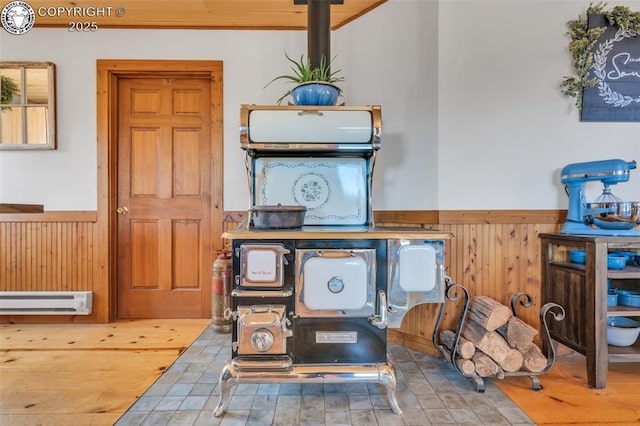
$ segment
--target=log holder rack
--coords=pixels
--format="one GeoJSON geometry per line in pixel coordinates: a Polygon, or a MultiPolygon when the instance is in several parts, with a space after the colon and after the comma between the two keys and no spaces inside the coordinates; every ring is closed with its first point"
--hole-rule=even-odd
{"type": "MultiPolygon", "coordinates": [[[[461,375],[468,377],[474,381],[476,392],[481,393],[485,391],[485,379],[495,377],[499,378],[515,376],[529,376],[532,382],[532,390],[539,391],[544,388],[537,377],[544,374],[551,369],[556,359],[556,349],[549,332],[548,320],[551,316],[556,321],[562,321],[566,315],[563,307],[555,303],[550,302],[542,306],[539,316],[542,329],[542,341],[544,354],[547,358],[547,364],[543,370],[539,372],[520,371],[512,372],[502,372],[490,376],[482,377],[475,373],[469,374],[463,372],[456,363],[456,353],[463,325],[468,313],[470,297],[468,291],[463,285],[453,282],[448,275],[445,279],[445,300],[440,306],[433,334],[433,342],[435,346],[441,353],[461,375]],[[455,332],[455,336],[450,351],[440,340],[439,335],[441,323],[447,302],[458,302],[462,298],[462,309],[459,316],[455,332]]],[[[533,298],[525,292],[518,292],[511,297],[510,304],[513,315],[517,317],[516,304],[526,308],[533,306],[533,298]]]]}

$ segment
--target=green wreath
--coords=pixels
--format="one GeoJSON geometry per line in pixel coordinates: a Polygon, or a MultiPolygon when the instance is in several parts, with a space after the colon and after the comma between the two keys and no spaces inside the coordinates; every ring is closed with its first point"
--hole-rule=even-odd
{"type": "Polygon", "coordinates": [[[570,30],[567,34],[572,38],[568,48],[572,55],[576,76],[564,77],[560,85],[561,92],[566,95],[575,98],[575,104],[578,109],[582,109],[582,94],[584,89],[598,84],[601,80],[597,77],[589,78],[589,72],[593,65],[593,54],[592,49],[605,31],[607,27],[598,27],[588,28],[588,15],[601,14],[605,16],[608,23],[621,29],[640,34],[640,12],[632,12],[627,6],[617,6],[609,10],[605,10],[606,3],[599,2],[588,7],[585,15],[580,15],[577,19],[566,22],[570,30]]]}

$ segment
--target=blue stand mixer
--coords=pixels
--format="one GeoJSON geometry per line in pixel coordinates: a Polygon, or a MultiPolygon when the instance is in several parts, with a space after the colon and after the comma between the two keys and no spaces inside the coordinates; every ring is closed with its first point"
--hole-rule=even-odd
{"type": "Polygon", "coordinates": [[[640,236],[640,202],[624,202],[611,193],[610,186],[629,180],[630,171],[636,168],[636,161],[627,162],[619,159],[605,160],[570,164],[564,167],[561,172],[561,180],[565,185],[569,200],[567,219],[560,233],[566,234],[591,235],[624,236],[640,236]],[[585,183],[590,181],[601,181],[604,187],[602,195],[592,203],[586,203],[584,189],[585,183]]]}

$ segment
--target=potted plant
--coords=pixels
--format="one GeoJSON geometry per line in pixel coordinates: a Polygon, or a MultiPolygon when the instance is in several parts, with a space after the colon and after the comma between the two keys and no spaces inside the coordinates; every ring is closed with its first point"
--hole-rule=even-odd
{"type": "Polygon", "coordinates": [[[277,76],[264,86],[265,88],[277,80],[285,80],[289,83],[294,83],[296,86],[289,90],[280,97],[277,102],[279,105],[287,96],[292,95],[294,105],[335,105],[342,90],[334,84],[345,79],[337,75],[341,70],[331,71],[331,65],[332,61],[327,61],[326,57],[322,56],[319,66],[312,67],[310,60],[301,55],[300,60],[297,61],[288,56],[285,51],[285,56],[292,65],[293,74],[277,76]]]}

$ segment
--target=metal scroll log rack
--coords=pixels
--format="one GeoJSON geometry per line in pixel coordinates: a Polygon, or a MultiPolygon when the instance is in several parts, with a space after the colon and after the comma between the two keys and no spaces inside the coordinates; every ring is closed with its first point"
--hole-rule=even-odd
{"type": "MultiPolygon", "coordinates": [[[[532,381],[532,390],[538,391],[544,388],[537,377],[548,372],[554,364],[556,357],[555,346],[550,337],[548,321],[551,316],[556,321],[564,320],[565,312],[563,307],[554,303],[547,303],[541,308],[539,316],[542,329],[541,333],[543,348],[546,352],[547,364],[545,368],[538,372],[522,371],[506,372],[484,377],[479,376],[476,372],[469,374],[462,371],[456,363],[456,354],[461,335],[462,328],[468,312],[470,298],[468,290],[461,284],[454,283],[450,277],[446,277],[445,301],[441,304],[433,333],[433,344],[450,363],[458,373],[473,380],[475,384],[475,391],[481,393],[485,391],[485,379],[495,377],[500,378],[512,376],[528,376],[532,381]],[[462,302],[462,309],[459,315],[453,342],[449,350],[440,340],[439,335],[441,323],[447,302],[458,302],[462,302]]],[[[517,317],[517,310],[515,306],[519,305],[525,308],[530,308],[533,304],[533,299],[528,293],[518,292],[513,295],[510,301],[511,308],[513,315],[517,317]]]]}

